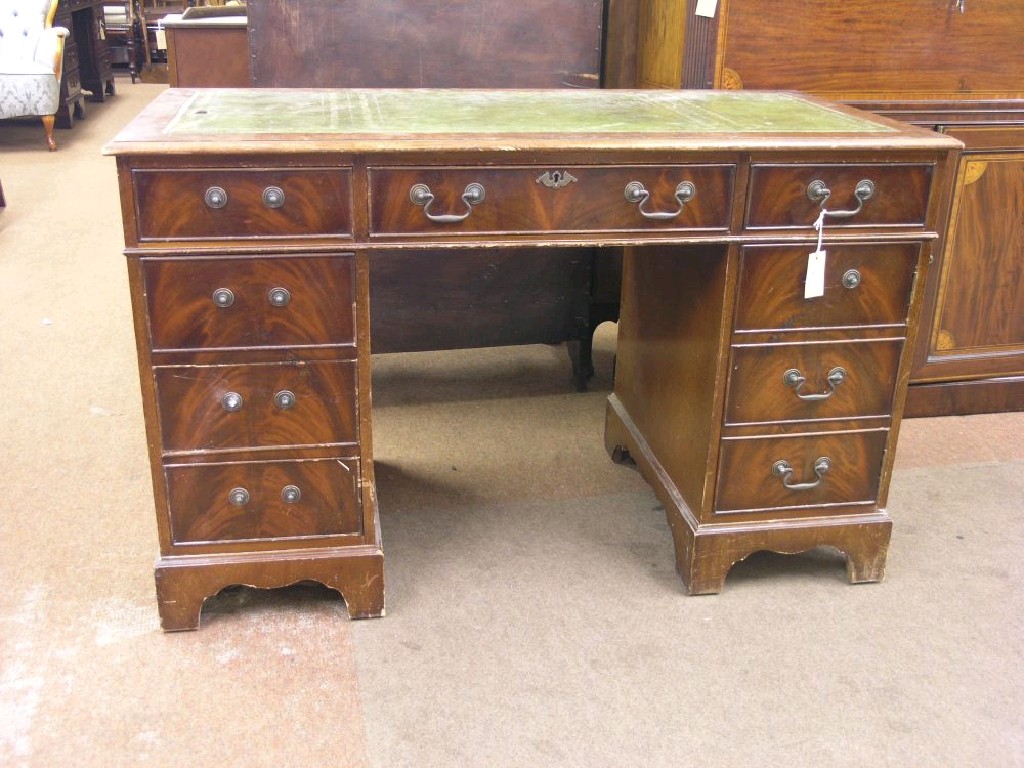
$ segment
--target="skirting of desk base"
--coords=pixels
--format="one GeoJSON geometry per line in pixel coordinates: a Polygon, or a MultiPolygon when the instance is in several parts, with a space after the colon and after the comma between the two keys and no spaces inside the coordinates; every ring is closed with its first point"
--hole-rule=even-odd
{"type": "Polygon", "coordinates": [[[201,610],[205,600],[229,586],[242,585],[263,588],[284,587],[304,581],[315,581],[339,592],[344,599],[350,619],[384,616],[383,552],[378,546],[361,546],[214,555],[160,557],[156,565],[155,576],[161,625],[165,631],[194,630],[199,628],[201,610]]]}
{"type": "Polygon", "coordinates": [[[891,517],[881,509],[870,513],[806,519],[778,519],[754,522],[700,524],[616,396],[609,397],[606,414],[605,445],[615,462],[632,461],[665,507],[675,546],[676,567],[688,595],[717,594],[723,590],[727,574],[732,566],[755,552],[764,550],[786,554],[794,554],[823,546],[833,547],[843,553],[847,560],[847,576],[850,583],[878,582],[883,579],[892,525],[891,517]]]}

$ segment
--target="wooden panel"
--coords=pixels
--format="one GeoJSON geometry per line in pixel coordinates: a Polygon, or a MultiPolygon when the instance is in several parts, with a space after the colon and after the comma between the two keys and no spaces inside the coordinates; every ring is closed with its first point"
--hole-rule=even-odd
{"type": "Polygon", "coordinates": [[[351,361],[251,365],[157,367],[155,371],[163,443],[166,451],[224,450],[234,448],[353,443],[357,438],[355,363],[351,361]],[[230,392],[241,399],[236,411],[226,409],[224,399],[230,392]],[[276,400],[281,392],[291,393],[291,404],[276,400]]]}
{"type": "MultiPolygon", "coordinates": [[[[718,513],[734,513],[774,508],[805,508],[831,504],[846,504],[872,502],[877,498],[879,478],[888,430],[802,435],[765,438],[723,439],[715,508],[718,513]],[[823,457],[829,459],[831,466],[814,488],[792,489],[785,486],[782,477],[772,473],[776,461],[787,461],[794,471],[788,480],[790,484],[812,483],[818,480],[813,468],[817,460],[823,457]]],[[[823,509],[820,514],[830,514],[823,509]]]]}
{"type": "Polygon", "coordinates": [[[137,170],[133,173],[139,240],[172,240],[241,237],[283,237],[321,234],[347,236],[351,234],[351,172],[342,168],[237,170],[222,168],[195,170],[137,170]],[[215,209],[207,201],[207,193],[213,188],[220,188],[226,195],[226,204],[215,209]],[[264,193],[274,186],[283,192],[283,202],[278,208],[266,203],[264,193]]]}
{"type": "Polygon", "coordinates": [[[637,63],[636,86],[646,88],[680,88],[682,72],[682,58],[679,54],[683,47],[687,20],[687,3],[679,0],[639,0],[639,15],[637,35],[637,63]]]}
{"type": "Polygon", "coordinates": [[[252,83],[249,64],[249,44],[247,26],[243,23],[236,26],[189,26],[182,24],[167,27],[167,49],[169,76],[170,87],[249,87],[252,83]],[[215,61],[211,63],[211,52],[215,52],[215,61]]]}
{"type": "Polygon", "coordinates": [[[590,333],[588,308],[592,253],[590,249],[498,249],[463,251],[374,252],[371,256],[371,284],[372,344],[374,353],[536,343],[559,343],[567,339],[582,339],[590,333]]]}
{"type": "Polygon", "coordinates": [[[520,88],[595,87],[599,86],[603,7],[601,0],[529,0],[486,2],[475,0],[358,0],[248,0],[248,11],[255,86],[346,87],[437,87],[520,88]]]}
{"type": "Polygon", "coordinates": [[[999,98],[1024,96],[1024,58],[1020,53],[1021,32],[1024,28],[1024,4],[1018,0],[966,1],[962,14],[951,0],[905,0],[881,4],[871,0],[807,0],[797,3],[775,2],[767,13],[763,3],[746,0],[723,0],[716,87],[728,82],[749,89],[797,89],[839,100],[862,98],[999,98]]]}
{"type": "Polygon", "coordinates": [[[735,326],[737,330],[781,330],[866,325],[901,325],[906,323],[912,286],[920,245],[913,243],[871,245],[830,245],[827,250],[823,297],[804,299],[804,288],[809,250],[807,246],[752,246],[743,249],[735,326]],[[843,283],[843,276],[855,269],[860,275],[859,285],[848,289],[843,283]]]}
{"type": "Polygon", "coordinates": [[[822,203],[812,200],[808,194],[809,185],[816,181],[822,182],[830,192],[823,206],[830,211],[858,211],[855,215],[844,217],[826,217],[826,228],[876,225],[891,226],[921,226],[925,222],[933,170],[931,166],[894,164],[876,165],[776,165],[756,164],[752,168],[746,221],[749,228],[778,227],[811,227],[820,213],[822,203]],[[854,191],[863,179],[875,185],[872,193],[860,206],[854,191]]]}
{"type": "Polygon", "coordinates": [[[316,537],[359,533],[361,529],[361,510],[357,492],[358,461],[354,459],[232,463],[179,466],[169,466],[165,469],[171,510],[172,542],[177,545],[204,542],[316,537]],[[300,492],[300,499],[290,504],[281,496],[286,486],[296,486],[300,492]],[[245,489],[249,499],[243,504],[233,503],[229,495],[236,488],[245,489]]]}
{"type": "Polygon", "coordinates": [[[632,167],[570,167],[554,169],[576,180],[558,188],[547,187],[539,180],[554,170],[544,167],[508,168],[424,168],[370,169],[371,233],[432,234],[523,232],[598,231],[664,229],[723,229],[728,228],[734,171],[733,165],[661,165],[632,167]],[[641,205],[627,200],[624,189],[632,182],[640,182],[650,195],[641,205]],[[410,191],[417,184],[426,184],[435,199],[427,205],[416,205],[410,198],[410,191]],[[471,206],[461,197],[469,184],[481,184],[485,190],[483,201],[471,206]],[[695,191],[693,199],[683,205],[674,197],[679,183],[691,182],[695,191]],[[465,215],[463,220],[453,223],[435,223],[427,215],[465,215]],[[667,215],[658,219],[644,217],[644,212],[667,215]]]}
{"type": "Polygon", "coordinates": [[[351,255],[326,257],[173,259],[147,259],[143,265],[153,347],[158,350],[301,346],[323,344],[354,345],[354,293],[351,255]],[[282,287],[291,294],[287,306],[277,307],[270,304],[269,291],[282,287]],[[213,294],[220,289],[232,291],[231,306],[219,306],[213,294]]]}
{"type": "Polygon", "coordinates": [[[891,412],[898,363],[903,344],[901,339],[892,340],[831,343],[800,343],[733,347],[726,411],[726,423],[762,422],[872,416],[887,416],[891,412]],[[784,373],[795,369],[806,381],[798,388],[785,382],[784,373]],[[837,368],[842,369],[843,378],[829,382],[829,374],[837,368]],[[827,395],[825,399],[801,399],[801,396],[816,398],[827,395]]]}
{"type": "Polygon", "coordinates": [[[678,248],[652,246],[627,250],[624,262],[622,291],[623,301],[619,329],[614,391],[692,511],[699,515],[703,507],[716,424],[722,418],[716,412],[720,357],[726,313],[727,249],[717,246],[678,248]]]}
{"type": "MultiPolygon", "coordinates": [[[[1024,154],[998,157],[972,154],[965,156],[959,208],[951,229],[951,241],[945,254],[930,357],[935,358],[987,355],[1000,352],[1017,357],[1017,362],[999,368],[1001,373],[1024,373],[1024,154]]],[[[970,362],[962,359],[955,365],[963,374],[978,370],[994,371],[992,360],[970,362]]]]}

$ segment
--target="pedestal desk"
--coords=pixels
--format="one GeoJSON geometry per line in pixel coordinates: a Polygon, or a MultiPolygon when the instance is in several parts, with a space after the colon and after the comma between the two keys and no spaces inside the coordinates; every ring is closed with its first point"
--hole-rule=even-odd
{"type": "Polygon", "coordinates": [[[891,526],[886,499],[925,272],[948,212],[959,141],[794,94],[765,92],[168,89],[105,148],[116,155],[160,547],[155,577],[162,624],[168,630],[197,628],[203,600],[231,584],[273,587],[314,579],[342,593],[352,618],[383,615],[383,559],[372,455],[368,294],[376,257],[421,249],[626,247],[615,383],[606,411],[606,446],[615,461],[634,461],[665,506],[675,541],[677,568],[688,593],[717,593],[731,564],[759,549],[792,553],[827,544],[846,553],[850,581],[878,581],[883,573],[891,526]]]}

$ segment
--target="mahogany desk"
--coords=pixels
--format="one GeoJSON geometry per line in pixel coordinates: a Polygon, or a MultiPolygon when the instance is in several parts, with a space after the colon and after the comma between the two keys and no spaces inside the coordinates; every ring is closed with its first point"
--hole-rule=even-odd
{"type": "Polygon", "coordinates": [[[665,505],[675,540],[677,568],[688,593],[718,592],[732,563],[761,548],[790,553],[828,544],[846,553],[851,582],[881,580],[892,524],[885,507],[923,281],[948,210],[959,141],[794,94],[764,92],[169,89],[105,148],[117,159],[139,364],[160,539],[156,576],[161,623],[168,630],[197,628],[203,600],[230,584],[278,587],[311,578],[342,592],[352,618],[383,615],[383,557],[373,468],[368,290],[378,254],[441,248],[626,246],[616,379],[606,414],[606,445],[615,461],[633,460],[665,505]],[[822,270],[808,276],[818,220],[824,220],[822,270]]]}

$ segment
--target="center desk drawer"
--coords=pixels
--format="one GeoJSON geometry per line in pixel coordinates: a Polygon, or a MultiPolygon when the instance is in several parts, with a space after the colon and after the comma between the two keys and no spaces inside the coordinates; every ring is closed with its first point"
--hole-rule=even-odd
{"type": "Polygon", "coordinates": [[[370,168],[370,217],[372,234],[456,234],[593,231],[726,229],[729,225],[734,169],[731,165],[662,165],[627,167],[584,166],[580,167],[370,168]]]}
{"type": "Polygon", "coordinates": [[[726,424],[756,423],[803,420],[888,416],[891,410],[903,338],[881,340],[754,345],[734,345],[732,352],[726,410],[726,424]]]}
{"type": "Polygon", "coordinates": [[[916,242],[872,245],[828,245],[824,278],[824,295],[812,298],[804,298],[809,246],[751,246],[743,248],[740,272],[735,327],[737,331],[761,331],[877,325],[904,325],[907,321],[910,298],[920,247],[916,242]]]}
{"type": "Polygon", "coordinates": [[[174,544],[197,544],[207,542],[302,538],[358,534],[363,530],[358,492],[359,463],[354,459],[320,459],[322,460],[173,465],[165,468],[171,515],[171,533],[174,544]]]}
{"type": "Polygon", "coordinates": [[[923,164],[833,165],[788,164],[784,165],[754,164],[751,169],[746,226],[750,228],[811,228],[823,207],[834,214],[825,218],[826,228],[860,226],[921,226],[925,223],[932,176],[932,166],[923,164]]]}
{"type": "Polygon", "coordinates": [[[141,241],[199,239],[314,236],[351,236],[351,172],[345,168],[277,169],[244,170],[216,168],[188,170],[135,170],[132,174],[135,195],[138,236],[141,241]]]}
{"type": "Polygon", "coordinates": [[[279,363],[240,365],[158,367],[155,372],[164,449],[170,451],[222,450],[235,448],[355,443],[357,434],[355,361],[333,361],[329,362],[279,363]]]}
{"type": "Polygon", "coordinates": [[[235,349],[255,347],[289,347],[325,344],[354,345],[354,322],[353,257],[335,255],[320,257],[235,258],[221,257],[206,259],[144,259],[143,266],[153,348],[158,351],[181,349],[235,349]]]}

